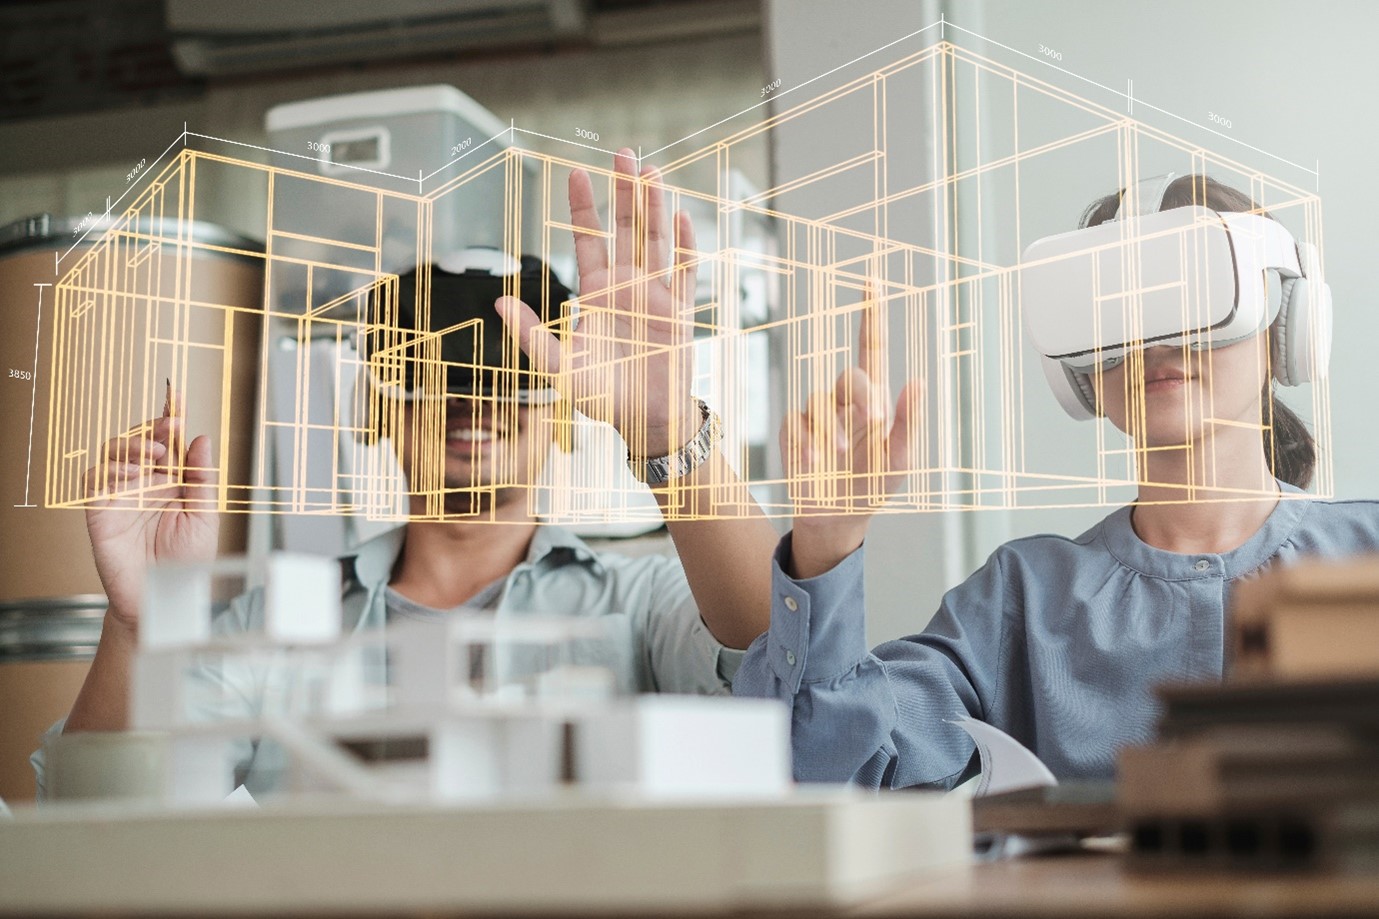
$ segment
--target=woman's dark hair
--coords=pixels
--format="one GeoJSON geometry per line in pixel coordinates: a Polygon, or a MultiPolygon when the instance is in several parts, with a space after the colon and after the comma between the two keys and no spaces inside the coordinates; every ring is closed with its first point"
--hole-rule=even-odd
{"type": "MultiPolygon", "coordinates": [[[[1263,433],[1263,448],[1273,476],[1304,490],[1310,484],[1316,464],[1316,443],[1302,419],[1277,398],[1271,381],[1266,381],[1264,393],[1266,406],[1263,433]]],[[[1172,180],[1165,189],[1160,210],[1195,205],[1205,206],[1219,212],[1254,212],[1273,219],[1272,215],[1258,206],[1247,194],[1203,174],[1189,174],[1172,180]]],[[[1124,189],[1093,202],[1082,215],[1080,227],[1091,227],[1112,219],[1119,210],[1124,189]]]]}

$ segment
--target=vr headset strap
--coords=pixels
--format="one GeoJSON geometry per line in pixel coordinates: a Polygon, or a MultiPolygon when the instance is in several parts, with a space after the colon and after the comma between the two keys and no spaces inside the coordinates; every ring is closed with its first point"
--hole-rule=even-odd
{"type": "Polygon", "coordinates": [[[1220,215],[1230,231],[1233,248],[1244,269],[1260,273],[1270,269],[1278,271],[1285,279],[1304,276],[1305,272],[1300,260],[1297,245],[1292,234],[1278,222],[1260,215],[1248,213],[1225,212],[1220,215]]]}
{"type": "Polygon", "coordinates": [[[1157,213],[1161,208],[1163,198],[1169,186],[1176,176],[1173,171],[1168,173],[1146,179],[1126,188],[1122,193],[1119,206],[1114,220],[1157,213]]]}

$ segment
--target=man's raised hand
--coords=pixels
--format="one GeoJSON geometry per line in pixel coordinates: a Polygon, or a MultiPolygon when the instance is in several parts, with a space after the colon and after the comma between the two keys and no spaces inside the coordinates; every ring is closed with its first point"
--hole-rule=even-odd
{"type": "Polygon", "coordinates": [[[102,460],[87,471],[84,486],[88,501],[86,520],[98,572],[109,601],[109,616],[118,625],[133,628],[137,623],[146,571],[158,562],[209,560],[215,556],[218,528],[216,477],[209,438],[201,434],[184,445],[184,419],[174,394],[170,390],[163,416],[145,422],[106,442],[102,460]]]}
{"type": "Polygon", "coordinates": [[[618,430],[635,456],[665,456],[697,433],[702,420],[689,393],[693,374],[692,329],[688,315],[694,304],[696,280],[693,229],[684,211],[669,217],[660,171],[648,166],[638,176],[634,152],[626,148],[615,155],[612,212],[612,250],[597,212],[589,173],[574,169],[569,179],[569,200],[579,276],[581,312],[577,329],[562,342],[547,329],[529,306],[512,297],[501,298],[494,306],[536,370],[556,376],[557,390],[618,430]]]}

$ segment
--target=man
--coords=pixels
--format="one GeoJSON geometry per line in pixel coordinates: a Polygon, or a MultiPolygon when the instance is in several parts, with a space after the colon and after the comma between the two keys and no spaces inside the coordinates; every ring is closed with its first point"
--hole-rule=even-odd
{"type": "MultiPolygon", "coordinates": [[[[732,481],[740,492],[723,506],[752,506],[735,518],[668,523],[683,569],[669,559],[596,553],[569,532],[536,523],[521,486],[476,496],[472,486],[491,485],[497,468],[517,486],[531,484],[554,425],[542,423],[555,403],[539,385],[507,384],[475,367],[468,378],[446,376],[443,395],[416,379],[398,431],[392,431],[405,470],[416,473],[419,450],[434,449],[436,412],[420,419],[424,398],[446,398],[443,465],[450,521],[414,522],[365,544],[343,565],[346,625],[377,627],[391,619],[441,616],[478,608],[504,616],[555,614],[618,617],[612,665],[623,688],[639,691],[726,692],[742,652],[769,622],[770,565],[777,536],[712,444],[717,421],[689,393],[689,368],[664,346],[689,343],[691,331],[679,318],[694,298],[693,233],[683,212],[668,220],[656,170],[644,169],[640,186],[630,149],[616,155],[611,254],[598,217],[589,176],[572,172],[569,193],[581,289],[592,294],[578,328],[561,347],[525,303],[501,297],[494,306],[536,370],[555,377],[565,401],[605,393],[606,418],[629,443],[629,463],[668,501],[666,485],[732,481]]],[[[110,442],[102,479],[93,468],[87,488],[106,499],[88,511],[88,528],[109,607],[97,653],[70,715],[55,731],[121,730],[128,726],[130,680],[145,573],[151,564],[211,558],[215,550],[214,483],[209,479],[210,442],[202,435],[183,445],[181,410],[171,393],[162,417],[110,442]],[[161,487],[161,507],[138,511],[117,509],[120,489],[129,483],[161,487]]],[[[203,693],[192,702],[208,716],[250,716],[273,704],[262,674],[201,668],[203,693]]],[[[279,751],[244,749],[237,775],[253,793],[272,788],[282,764],[279,751]]],[[[251,629],[263,612],[258,596],[240,596],[215,622],[219,633],[251,629]]],[[[411,510],[434,518],[434,490],[412,485],[411,510]]],[[[464,285],[434,267],[432,301],[464,285]]],[[[41,750],[33,756],[41,796],[45,785],[41,750]]]]}

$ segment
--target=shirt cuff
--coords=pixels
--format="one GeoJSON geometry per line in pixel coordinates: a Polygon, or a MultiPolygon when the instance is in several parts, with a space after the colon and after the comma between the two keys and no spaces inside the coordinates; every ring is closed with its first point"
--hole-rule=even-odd
{"type": "Polygon", "coordinates": [[[726,684],[731,685],[742,662],[747,652],[745,649],[734,649],[723,646],[718,650],[717,669],[717,674],[726,684]]]}
{"type": "Polygon", "coordinates": [[[791,556],[792,534],[787,534],[778,545],[773,561],[772,580],[773,589],[771,623],[767,636],[766,653],[769,665],[782,682],[797,693],[801,683],[833,679],[852,670],[870,655],[865,636],[863,547],[859,547],[827,572],[809,579],[797,580],[784,573],[791,556]]]}
{"type": "Polygon", "coordinates": [[[690,656],[681,655],[686,663],[692,658],[697,663],[685,672],[685,679],[659,684],[659,691],[711,695],[731,693],[732,682],[747,651],[730,648],[719,642],[702,618],[698,618],[691,630],[690,656]]]}

